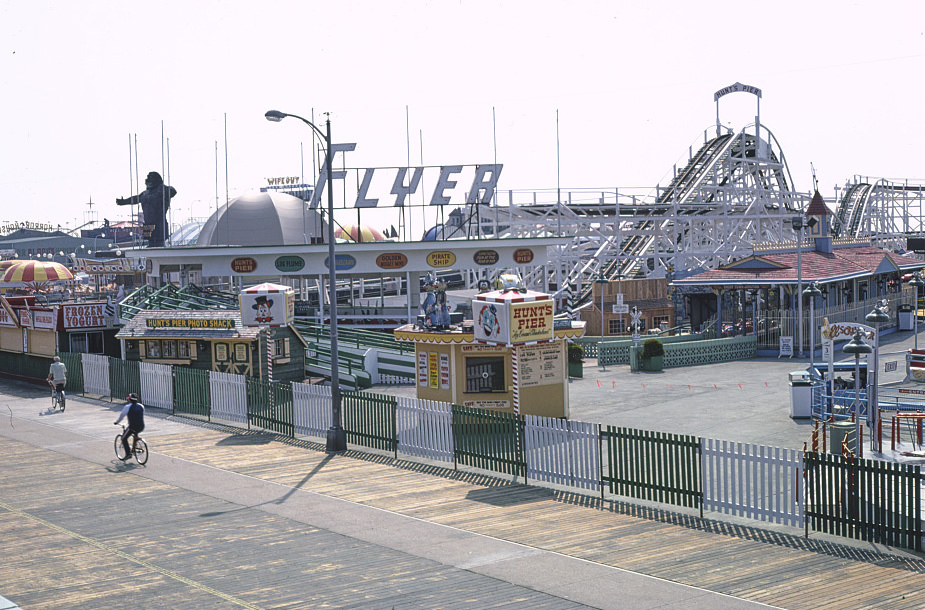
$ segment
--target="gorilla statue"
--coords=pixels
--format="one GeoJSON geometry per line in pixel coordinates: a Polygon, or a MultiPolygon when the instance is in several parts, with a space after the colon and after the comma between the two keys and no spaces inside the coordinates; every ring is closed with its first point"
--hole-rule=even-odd
{"type": "Polygon", "coordinates": [[[153,171],[148,173],[145,182],[146,190],[139,194],[126,199],[116,198],[117,205],[130,205],[141,204],[144,223],[144,235],[148,241],[148,246],[155,247],[160,247],[164,245],[166,238],[166,213],[170,205],[170,200],[178,193],[174,187],[165,185],[163,179],[159,173],[153,171]]]}

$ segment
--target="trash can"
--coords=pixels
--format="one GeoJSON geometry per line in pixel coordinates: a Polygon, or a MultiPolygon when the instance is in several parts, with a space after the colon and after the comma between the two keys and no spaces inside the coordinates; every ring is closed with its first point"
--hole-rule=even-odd
{"type": "Polygon", "coordinates": [[[842,444],[846,442],[850,451],[856,456],[858,452],[858,441],[856,433],[856,423],[851,421],[835,421],[828,424],[830,431],[830,453],[837,454],[842,454],[842,444]]]}
{"type": "Polygon", "coordinates": [[[914,307],[910,304],[902,304],[898,306],[898,322],[900,331],[909,331],[914,330],[914,307]]]}
{"type": "Polygon", "coordinates": [[[800,371],[794,371],[789,374],[789,378],[791,390],[791,401],[790,418],[809,418],[812,414],[812,382],[808,371],[802,370],[800,371]]]}

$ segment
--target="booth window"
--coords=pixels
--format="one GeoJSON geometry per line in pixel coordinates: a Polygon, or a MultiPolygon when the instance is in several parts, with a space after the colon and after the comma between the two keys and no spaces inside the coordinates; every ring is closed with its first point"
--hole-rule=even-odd
{"type": "Polygon", "coordinates": [[[626,321],[627,320],[616,319],[612,319],[608,320],[608,325],[609,327],[608,334],[621,334],[624,332],[623,325],[626,321]]]}
{"type": "Polygon", "coordinates": [[[466,357],[466,393],[504,392],[506,389],[505,385],[504,370],[505,359],[501,356],[495,357],[466,357]]]}
{"type": "Polygon", "coordinates": [[[103,345],[103,333],[98,331],[96,332],[71,333],[69,338],[70,348],[70,352],[79,353],[101,354],[104,352],[103,345]]]}
{"type": "Polygon", "coordinates": [[[274,358],[279,359],[288,358],[290,354],[289,353],[289,338],[284,338],[280,339],[274,339],[274,358]]]}
{"type": "Polygon", "coordinates": [[[177,359],[177,340],[162,340],[162,357],[166,359],[177,359]]]}
{"type": "Polygon", "coordinates": [[[172,340],[166,339],[162,340],[154,339],[148,339],[145,343],[146,347],[145,354],[148,359],[184,359],[189,357],[189,342],[181,340],[172,340]]]}

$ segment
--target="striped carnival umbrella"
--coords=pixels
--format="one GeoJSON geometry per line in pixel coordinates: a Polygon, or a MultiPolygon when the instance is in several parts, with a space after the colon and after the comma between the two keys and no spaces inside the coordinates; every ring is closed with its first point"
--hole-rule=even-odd
{"type": "Polygon", "coordinates": [[[12,266],[20,263],[27,262],[27,261],[15,259],[10,260],[4,260],[0,261],[0,279],[7,269],[12,266]]]}
{"type": "Polygon", "coordinates": [[[335,230],[335,238],[343,241],[360,242],[373,242],[385,240],[385,236],[377,229],[364,225],[351,224],[340,227],[335,230]]]}
{"type": "Polygon", "coordinates": [[[11,283],[38,284],[55,281],[72,279],[73,275],[65,266],[60,263],[49,261],[21,261],[6,269],[2,278],[3,282],[11,283]]]}

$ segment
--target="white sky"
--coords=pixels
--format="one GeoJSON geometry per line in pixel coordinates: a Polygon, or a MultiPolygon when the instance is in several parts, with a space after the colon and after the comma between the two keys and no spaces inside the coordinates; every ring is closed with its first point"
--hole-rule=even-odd
{"type": "MultiPolygon", "coordinates": [[[[613,188],[650,188],[661,182],[715,121],[714,91],[737,81],[762,88],[761,119],[780,141],[798,191],[812,191],[810,163],[815,166],[822,194],[828,198],[854,174],[913,180],[925,179],[922,163],[925,123],[920,117],[925,69],[925,6],[919,1],[601,1],[290,1],[94,1],[0,0],[0,221],[33,221],[74,226],[83,222],[91,197],[99,219],[125,219],[129,208],[116,208],[115,197],[131,195],[129,140],[137,136],[139,176],[161,168],[161,125],[170,144],[169,182],[180,192],[173,202],[173,219],[207,216],[216,199],[216,141],[219,149],[219,200],[225,202],[225,119],[227,115],[228,179],[231,198],[265,185],[268,177],[300,174],[300,144],[309,160],[313,149],[309,128],[292,119],[274,125],[262,117],[271,108],[321,121],[330,110],[334,141],[358,143],[346,162],[351,167],[398,166],[410,160],[434,165],[502,162],[501,189],[613,188]],[[557,180],[556,111],[559,119],[559,159],[557,180]]],[[[738,128],[754,120],[756,97],[741,92],[721,100],[721,120],[738,128]]]]}

